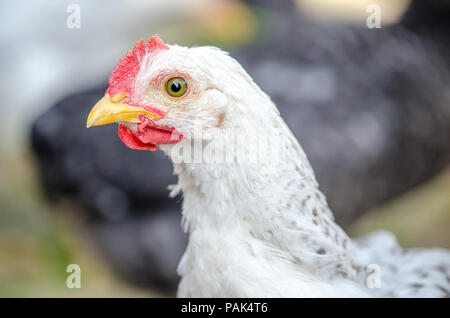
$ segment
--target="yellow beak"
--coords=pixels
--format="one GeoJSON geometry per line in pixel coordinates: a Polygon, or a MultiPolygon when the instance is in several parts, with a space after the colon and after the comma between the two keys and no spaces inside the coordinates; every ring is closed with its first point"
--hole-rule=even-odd
{"type": "Polygon", "coordinates": [[[139,116],[142,114],[154,120],[162,119],[161,117],[141,107],[133,106],[120,102],[127,97],[127,93],[119,93],[111,97],[107,92],[104,97],[95,104],[88,116],[87,123],[87,128],[118,122],[134,123],[135,124],[140,123],[139,116]]]}

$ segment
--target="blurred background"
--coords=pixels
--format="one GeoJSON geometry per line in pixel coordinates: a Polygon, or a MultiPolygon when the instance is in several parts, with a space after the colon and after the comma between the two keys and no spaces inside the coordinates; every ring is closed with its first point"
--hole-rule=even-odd
{"type": "Polygon", "coordinates": [[[156,297],[173,296],[178,280],[175,269],[186,243],[180,224],[180,197],[169,200],[167,186],[176,182],[169,161],[160,153],[129,151],[116,136],[116,128],[107,126],[85,130],[85,119],[91,107],[104,93],[109,73],[122,55],[139,39],[158,33],[165,42],[186,45],[214,45],[230,51],[277,104],[283,116],[305,149],[339,224],[356,237],[379,228],[391,229],[405,247],[450,246],[450,0],[372,0],[258,0],[41,1],[2,1],[0,13],[0,86],[3,102],[0,108],[0,297],[156,297]],[[66,267],[73,262],[81,267],[81,289],[68,289],[66,267]],[[368,28],[366,22],[371,13],[366,11],[369,4],[379,4],[382,28],[368,28]],[[80,11],[80,29],[67,26],[69,4],[77,4],[80,11]]]}

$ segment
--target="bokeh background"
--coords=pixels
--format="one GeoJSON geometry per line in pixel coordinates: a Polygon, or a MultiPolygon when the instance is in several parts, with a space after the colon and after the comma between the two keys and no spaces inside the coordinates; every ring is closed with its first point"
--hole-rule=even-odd
{"type": "Polygon", "coordinates": [[[450,8],[449,1],[386,0],[382,1],[344,0],[237,0],[2,1],[0,13],[0,88],[3,102],[0,108],[0,297],[147,297],[173,296],[178,278],[174,270],[187,240],[179,227],[180,199],[168,200],[166,186],[174,182],[169,162],[160,154],[129,151],[119,142],[112,127],[103,127],[89,131],[84,128],[87,112],[104,91],[109,73],[122,55],[139,39],[158,33],[166,42],[184,45],[215,45],[231,52],[278,105],[283,116],[304,147],[340,224],[355,237],[379,228],[386,228],[394,232],[404,247],[450,247],[450,8]],[[82,289],[66,288],[66,267],[73,263],[80,265],[82,272],[82,289]],[[381,9],[381,29],[370,29],[366,27],[367,5],[377,3],[381,9]],[[81,8],[81,28],[67,28],[68,7],[73,2],[81,8]]]}

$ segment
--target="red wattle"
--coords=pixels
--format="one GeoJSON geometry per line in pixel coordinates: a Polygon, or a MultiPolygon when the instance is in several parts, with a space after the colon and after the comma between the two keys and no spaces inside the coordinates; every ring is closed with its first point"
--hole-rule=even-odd
{"type": "Polygon", "coordinates": [[[141,118],[142,122],[138,125],[136,133],[132,132],[129,128],[123,125],[119,125],[119,136],[121,139],[129,148],[139,150],[156,150],[158,144],[173,144],[179,142],[183,139],[183,135],[177,133],[175,129],[170,127],[157,125],[147,118],[141,118]]]}
{"type": "Polygon", "coordinates": [[[120,138],[124,144],[128,147],[132,149],[139,150],[146,150],[153,151],[157,150],[157,146],[156,144],[144,143],[137,138],[130,130],[129,128],[123,125],[119,125],[119,129],[118,133],[120,138]]]}

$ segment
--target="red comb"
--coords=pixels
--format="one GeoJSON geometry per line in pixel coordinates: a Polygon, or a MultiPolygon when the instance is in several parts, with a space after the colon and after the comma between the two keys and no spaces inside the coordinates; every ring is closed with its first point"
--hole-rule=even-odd
{"type": "Polygon", "coordinates": [[[144,55],[157,52],[169,48],[159,37],[159,36],[155,34],[145,43],[144,39],[139,40],[135,45],[132,51],[129,50],[125,56],[121,58],[119,62],[115,67],[112,72],[109,79],[109,86],[106,92],[107,93],[112,96],[121,92],[127,92],[131,97],[132,93],[132,85],[141,65],[139,64],[144,55]]]}

